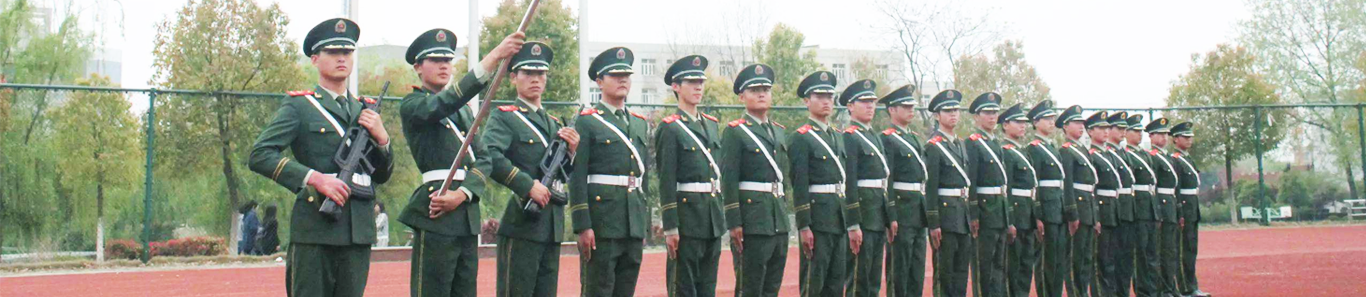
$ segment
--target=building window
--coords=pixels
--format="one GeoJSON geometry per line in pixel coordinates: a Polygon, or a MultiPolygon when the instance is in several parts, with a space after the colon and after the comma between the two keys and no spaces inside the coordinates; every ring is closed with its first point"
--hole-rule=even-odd
{"type": "Polygon", "coordinates": [[[656,59],[642,59],[641,71],[643,75],[647,76],[651,76],[655,75],[656,69],[656,59]]]}
{"type": "Polygon", "coordinates": [[[835,75],[838,81],[846,83],[850,82],[849,74],[845,64],[833,64],[832,71],[835,75]]]}
{"type": "Polygon", "coordinates": [[[602,92],[600,88],[596,87],[590,87],[590,97],[592,100],[592,102],[600,102],[602,98],[602,92]]]}
{"type": "Polygon", "coordinates": [[[885,79],[889,78],[889,66],[886,64],[881,64],[876,66],[877,71],[877,75],[882,78],[885,79]]]}
{"type": "Polygon", "coordinates": [[[645,103],[653,103],[657,102],[657,93],[655,88],[644,88],[642,91],[642,98],[645,103]]]}
{"type": "Polygon", "coordinates": [[[735,63],[732,61],[722,61],[720,69],[720,73],[725,77],[733,77],[737,71],[735,63]]]}

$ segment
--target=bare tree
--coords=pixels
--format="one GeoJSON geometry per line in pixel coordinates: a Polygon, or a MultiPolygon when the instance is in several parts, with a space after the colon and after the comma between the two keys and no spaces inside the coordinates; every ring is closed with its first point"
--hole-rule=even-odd
{"type": "Polygon", "coordinates": [[[935,89],[947,87],[946,83],[952,80],[952,67],[959,57],[979,54],[1000,42],[1005,34],[1002,24],[991,21],[991,9],[975,9],[969,14],[963,4],[951,1],[918,1],[874,0],[874,6],[880,16],[868,25],[875,30],[882,32],[880,36],[895,35],[895,38],[884,38],[877,41],[889,43],[887,47],[900,52],[908,63],[907,71],[901,74],[920,89],[925,89],[927,83],[935,83],[935,89]]]}

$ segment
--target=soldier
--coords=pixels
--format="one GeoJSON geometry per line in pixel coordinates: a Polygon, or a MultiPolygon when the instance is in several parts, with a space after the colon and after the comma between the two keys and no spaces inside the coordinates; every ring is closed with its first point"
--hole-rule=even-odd
{"type": "Polygon", "coordinates": [[[857,228],[850,231],[850,260],[847,266],[846,296],[879,296],[884,250],[889,237],[895,238],[897,225],[887,206],[886,197],[887,179],[889,172],[883,146],[871,124],[876,111],[876,83],[866,79],[851,83],[839,96],[840,104],[846,106],[852,119],[849,127],[844,130],[847,158],[845,164],[848,173],[845,189],[853,223],[857,228]],[[861,248],[865,243],[870,247],[866,250],[861,248]]]}
{"type": "Polygon", "coordinates": [[[412,296],[476,296],[476,278],[478,271],[478,236],[482,230],[480,208],[477,204],[483,194],[490,165],[482,148],[474,145],[449,185],[444,184],[451,164],[473,121],[473,116],[466,104],[480,92],[492,76],[500,60],[515,54],[522,44],[521,32],[509,36],[470,72],[457,82],[452,79],[452,61],[455,57],[456,35],[447,29],[432,29],[418,36],[408,48],[405,57],[423,83],[402,100],[400,111],[403,131],[417,166],[422,173],[423,182],[413,193],[398,220],[414,229],[414,247],[411,258],[410,291],[412,296]],[[442,186],[450,190],[443,196],[436,196],[442,186]]]}
{"type": "Polygon", "coordinates": [[[512,192],[498,227],[497,272],[497,296],[551,296],[557,292],[560,245],[564,240],[564,205],[551,203],[551,186],[561,193],[565,191],[562,183],[542,184],[541,179],[550,172],[543,172],[540,165],[551,143],[557,138],[566,142],[565,149],[572,155],[579,142],[579,135],[571,128],[565,127],[562,120],[548,114],[542,103],[550,66],[554,56],[550,46],[537,42],[528,42],[509,62],[509,77],[517,97],[512,105],[503,106],[488,116],[479,144],[486,148],[485,158],[491,165],[491,179],[505,186],[512,192]],[[539,215],[528,215],[524,210],[528,204],[534,204],[541,208],[539,215]]]}
{"type": "Polygon", "coordinates": [[[857,209],[846,211],[847,207],[856,207],[853,201],[845,198],[846,177],[851,174],[845,167],[847,137],[829,124],[828,117],[833,113],[835,74],[825,71],[817,71],[806,76],[799,85],[797,95],[803,99],[808,111],[808,121],[788,137],[789,177],[793,188],[793,201],[802,254],[800,265],[800,286],[802,296],[844,296],[843,279],[845,281],[848,243],[859,229],[853,217],[857,215],[857,209]]]}
{"type": "Polygon", "coordinates": [[[1036,199],[1037,171],[1026,154],[1025,137],[1029,120],[1020,104],[1016,104],[1007,109],[999,117],[998,121],[1004,132],[1005,138],[1002,147],[1002,164],[1006,167],[1009,184],[1010,225],[1015,227],[1019,235],[1009,247],[1008,274],[1008,288],[1011,296],[1029,296],[1036,266],[1038,262],[1038,246],[1042,238],[1041,230],[1035,228],[1042,205],[1036,199]]]}
{"type": "Polygon", "coordinates": [[[342,169],[333,160],[349,126],[358,125],[365,128],[378,146],[366,156],[375,169],[373,175],[353,174],[351,185],[370,186],[387,182],[392,173],[392,153],[388,136],[379,113],[362,108],[362,104],[345,86],[354,60],[352,55],[360,32],[358,26],[350,20],[338,18],[324,21],[308,32],[303,44],[303,52],[318,70],[319,82],[315,90],[290,92],[271,120],[258,137],[250,155],[250,168],[296,194],[296,201],[291,212],[291,235],[286,275],[286,288],[289,296],[359,296],[363,294],[368,274],[371,246],[376,240],[374,197],[352,196],[348,184],[335,176],[342,169]],[[339,216],[319,212],[325,200],[331,200],[341,207],[339,216]],[[293,151],[293,160],[283,153],[287,148],[293,151]]]}
{"type": "Polygon", "coordinates": [[[1198,254],[1198,226],[1201,219],[1199,198],[1198,194],[1201,184],[1198,167],[1194,166],[1194,162],[1187,157],[1189,150],[1193,144],[1194,133],[1192,122],[1183,122],[1172,127],[1170,133],[1173,137],[1172,142],[1177,150],[1170,155],[1174,161],[1179,182],[1177,197],[1179,204],[1178,226],[1180,227],[1181,254],[1182,294],[1186,296],[1206,297],[1211,295],[1200,290],[1196,273],[1196,261],[1198,254]]]}
{"type": "Polygon", "coordinates": [[[585,276],[581,282],[586,296],[630,296],[634,294],[642,257],[643,242],[648,228],[649,214],[644,204],[643,181],[647,168],[642,155],[649,124],[644,116],[626,109],[625,100],[630,90],[633,59],[632,51],[623,47],[613,47],[599,54],[593,61],[588,70],[590,79],[594,80],[602,91],[602,101],[581,112],[575,124],[575,129],[588,144],[575,152],[575,169],[569,184],[571,201],[570,210],[575,231],[579,236],[579,249],[584,261],[585,276]]]}
{"type": "Polygon", "coordinates": [[[1109,289],[1108,295],[1112,297],[1128,297],[1133,273],[1134,229],[1133,191],[1132,187],[1134,178],[1131,166],[1124,158],[1122,140],[1126,136],[1128,112],[1120,111],[1110,114],[1106,120],[1110,124],[1107,128],[1105,143],[1102,153],[1109,159],[1119,177],[1118,199],[1114,206],[1116,213],[1116,224],[1113,232],[1108,237],[1114,239],[1110,272],[1106,279],[1109,283],[1105,288],[1109,289]]]}
{"type": "Polygon", "coordinates": [[[1148,154],[1154,168],[1156,191],[1155,199],[1160,204],[1159,212],[1156,216],[1160,229],[1158,233],[1161,269],[1158,273],[1159,296],[1163,297],[1172,296],[1181,296],[1178,284],[1180,277],[1180,236],[1178,222],[1178,203],[1176,199],[1176,189],[1179,185],[1176,165],[1165,148],[1170,140],[1170,129],[1167,118],[1159,118],[1150,122],[1145,129],[1149,136],[1151,147],[1148,154]]]}
{"type": "Polygon", "coordinates": [[[788,252],[788,235],[790,229],[783,185],[784,177],[779,157],[789,155],[785,143],[784,126],[770,120],[768,111],[772,103],[770,92],[774,77],[773,68],[762,64],[753,64],[742,69],[735,79],[733,90],[745,104],[746,114],[741,118],[730,122],[722,137],[722,172],[731,172],[722,176],[722,195],[726,201],[724,208],[731,239],[731,249],[736,260],[737,296],[778,296],[788,252]]]}
{"type": "Polygon", "coordinates": [[[934,249],[934,296],[966,297],[969,260],[974,249],[969,226],[970,216],[969,212],[968,193],[971,182],[961,161],[964,159],[963,145],[953,132],[958,123],[961,95],[959,91],[950,89],[941,92],[932,99],[928,108],[935,116],[937,124],[936,129],[925,146],[925,163],[928,175],[926,181],[926,221],[930,230],[929,235],[931,244],[934,249]]]}
{"type": "Polygon", "coordinates": [[[1093,165],[1085,144],[1079,141],[1089,123],[1081,117],[1081,106],[1073,105],[1062,112],[1055,122],[1055,127],[1063,129],[1065,140],[1062,146],[1060,158],[1064,169],[1063,189],[1065,205],[1075,209],[1075,220],[1069,228],[1070,244],[1068,252],[1072,266],[1068,280],[1067,295],[1081,297],[1090,296],[1095,269],[1094,264],[1095,236],[1102,231],[1097,219],[1096,198],[1093,196],[1098,175],[1093,165]]]}
{"type": "Polygon", "coordinates": [[[892,126],[882,132],[882,140],[891,174],[887,206],[897,230],[897,235],[889,238],[890,245],[886,262],[887,296],[922,296],[926,253],[925,196],[924,185],[927,171],[923,155],[924,149],[922,137],[909,127],[916,114],[915,86],[906,84],[882,97],[879,102],[886,105],[892,126]]]}
{"type": "Polygon", "coordinates": [[[1139,147],[1143,137],[1142,115],[1134,114],[1126,119],[1127,129],[1124,133],[1127,144],[1123,151],[1124,158],[1130,167],[1134,176],[1132,188],[1134,195],[1133,203],[1134,211],[1133,239],[1135,250],[1136,273],[1133,278],[1135,295],[1141,297],[1158,296],[1157,283],[1160,266],[1158,259],[1158,231],[1160,223],[1156,220],[1160,205],[1155,196],[1156,175],[1149,155],[1139,147]]]}
{"type": "Polygon", "coordinates": [[[1063,284],[1069,273],[1068,245],[1070,236],[1078,227],[1076,216],[1076,200],[1068,199],[1075,195],[1064,195],[1064,182],[1068,163],[1062,163],[1060,159],[1061,153],[1055,145],[1054,134],[1057,128],[1054,123],[1058,117],[1051,100],[1046,100],[1036,104],[1028,113],[1036,134],[1028,149],[1030,161],[1035,167],[1038,181],[1034,195],[1040,206],[1034,210],[1038,220],[1035,231],[1044,236],[1040,245],[1042,258],[1038,276],[1038,296],[1049,297],[1061,297],[1063,293],[1063,284]]]}
{"type": "Polygon", "coordinates": [[[975,292],[981,292],[982,296],[1006,296],[1007,290],[1005,276],[1006,246],[1015,238],[1015,228],[1010,223],[1010,207],[1007,200],[1007,170],[1001,160],[1001,148],[993,133],[997,120],[1001,97],[992,91],[979,96],[974,100],[969,109],[974,118],[977,130],[972,133],[964,146],[965,152],[964,161],[966,170],[973,187],[970,199],[971,230],[977,236],[975,260],[977,266],[973,271],[975,292]]]}
{"type": "Polygon", "coordinates": [[[1087,155],[1097,175],[1094,193],[1096,198],[1097,210],[1097,228],[1104,231],[1098,231],[1098,241],[1091,246],[1074,250],[1074,253],[1082,251],[1095,254],[1097,258],[1093,265],[1099,269],[1093,275],[1099,277],[1091,283],[1091,296],[1107,296],[1112,294],[1112,278],[1115,272],[1115,253],[1118,249],[1118,239],[1115,234],[1118,224],[1118,200],[1121,183],[1118,167],[1106,151],[1106,145],[1110,124],[1107,119],[1108,113],[1104,111],[1096,111],[1086,121],[1087,133],[1091,141],[1087,155]]]}
{"type": "Polygon", "coordinates": [[[698,111],[697,107],[702,101],[706,77],[704,72],[708,64],[706,57],[693,55],[677,59],[664,74],[664,82],[671,87],[678,100],[678,109],[674,114],[664,118],[655,134],[656,162],[658,169],[662,223],[669,255],[667,264],[668,290],[670,296],[715,296],[717,271],[719,263],[721,240],[725,227],[719,183],[721,173],[713,153],[719,146],[718,119],[698,111]]]}

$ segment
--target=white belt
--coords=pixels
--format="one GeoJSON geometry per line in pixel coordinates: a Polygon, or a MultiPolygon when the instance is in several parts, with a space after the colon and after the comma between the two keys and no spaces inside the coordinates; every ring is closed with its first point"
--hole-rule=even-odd
{"type": "Polygon", "coordinates": [[[820,194],[838,194],[842,192],[839,184],[819,184],[815,185],[811,185],[808,189],[809,193],[820,194]]]}
{"type": "Polygon", "coordinates": [[[1039,180],[1038,183],[1038,187],[1042,187],[1061,188],[1063,184],[1061,180],[1039,180]]]}
{"type": "Polygon", "coordinates": [[[713,193],[715,189],[712,183],[708,182],[693,182],[691,183],[677,183],[677,191],[681,192],[702,193],[713,193]]]}
{"type": "Polygon", "coordinates": [[[1133,194],[1133,189],[1131,188],[1120,188],[1119,190],[1118,188],[1118,193],[1122,195],[1129,195],[1133,194]]]}
{"type": "Polygon", "coordinates": [[[1015,196],[1028,197],[1033,197],[1033,190],[1027,189],[1012,189],[1011,188],[1010,193],[1015,196]]]}
{"type": "Polygon", "coordinates": [[[1095,190],[1095,194],[1100,196],[1113,198],[1118,196],[1118,192],[1116,190],[1112,190],[1100,189],[1099,190],[1095,190]]]}
{"type": "Polygon", "coordinates": [[[1006,191],[1004,186],[997,186],[995,187],[977,187],[974,189],[976,193],[980,194],[995,195],[1002,194],[1006,191]]]}
{"type": "MultiPolygon", "coordinates": [[[[352,178],[352,183],[359,186],[370,186],[372,181],[370,176],[366,174],[358,173],[353,173],[352,178]]],[[[334,173],[330,174],[324,174],[326,175],[335,178],[337,177],[337,174],[334,173]]]]}
{"type": "Polygon", "coordinates": [[[1133,185],[1132,191],[1152,191],[1154,187],[1153,185],[1133,185]]]}
{"type": "Polygon", "coordinates": [[[1182,195],[1198,195],[1199,190],[1197,188],[1193,189],[1180,189],[1179,192],[1182,195]]]}
{"type": "MultiPolygon", "coordinates": [[[[447,176],[449,175],[450,171],[449,169],[443,169],[441,170],[436,170],[424,172],[422,173],[423,183],[435,181],[444,181],[447,176]]],[[[466,171],[462,169],[457,169],[455,174],[452,180],[457,181],[464,181],[466,177],[466,171]]]]}
{"type": "Polygon", "coordinates": [[[1086,192],[1092,192],[1094,189],[1094,185],[1078,183],[1074,183],[1073,185],[1074,189],[1086,192]]]}
{"type": "Polygon", "coordinates": [[[771,193],[775,192],[781,192],[781,184],[777,184],[770,182],[755,182],[743,181],[738,184],[740,190],[762,192],[767,192],[771,193]]]}
{"type": "Polygon", "coordinates": [[[893,182],[891,185],[893,189],[898,190],[908,191],[923,192],[924,188],[922,183],[893,182]]]}
{"type": "Polygon", "coordinates": [[[857,181],[857,186],[864,188],[884,188],[885,183],[886,179],[862,179],[857,181]]]}
{"type": "Polygon", "coordinates": [[[638,188],[641,184],[641,178],[637,177],[616,175],[606,175],[594,174],[587,177],[587,182],[591,184],[597,184],[627,187],[631,189],[638,188]]]}
{"type": "Polygon", "coordinates": [[[1175,195],[1175,191],[1176,192],[1174,188],[1157,188],[1156,191],[1158,194],[1171,195],[1175,195]]]}
{"type": "Polygon", "coordinates": [[[941,196],[964,197],[966,196],[965,189],[963,188],[942,188],[937,190],[937,194],[941,196]]]}

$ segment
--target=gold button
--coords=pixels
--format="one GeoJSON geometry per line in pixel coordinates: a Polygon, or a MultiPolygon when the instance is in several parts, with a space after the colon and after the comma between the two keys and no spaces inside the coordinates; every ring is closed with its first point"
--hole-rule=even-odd
{"type": "Polygon", "coordinates": [[[912,157],[914,155],[910,154],[907,154],[908,157],[912,157]]]}
{"type": "Polygon", "coordinates": [[[1098,204],[1102,204],[1103,206],[1104,202],[1103,200],[1098,202],[1100,203],[1098,204]]]}
{"type": "Polygon", "coordinates": [[[434,191],[434,186],[429,186],[429,187],[428,191],[431,192],[429,191],[434,191]]]}
{"type": "Polygon", "coordinates": [[[315,201],[315,197],[311,196],[309,197],[308,197],[307,201],[311,203],[315,201]]]}
{"type": "Polygon", "coordinates": [[[325,133],[325,128],[320,128],[320,132],[319,130],[320,133],[325,133]]]}
{"type": "Polygon", "coordinates": [[[601,201],[601,197],[599,196],[595,196],[595,200],[597,201],[601,201]]]}
{"type": "Polygon", "coordinates": [[[752,203],[752,200],[748,199],[745,201],[748,203],[752,203]]]}
{"type": "Polygon", "coordinates": [[[712,197],[716,197],[717,195],[714,193],[711,194],[712,197]]]}
{"type": "Polygon", "coordinates": [[[756,154],[758,152],[760,152],[760,150],[756,148],[755,150],[756,154]]]}
{"type": "Polygon", "coordinates": [[[535,140],[530,140],[530,139],[526,141],[530,144],[535,142],[533,141],[535,140]]]}
{"type": "Polygon", "coordinates": [[[943,203],[943,206],[947,206],[947,203],[943,203]]]}
{"type": "Polygon", "coordinates": [[[607,139],[605,143],[607,144],[610,144],[611,142],[610,138],[608,141],[607,139]]]}
{"type": "Polygon", "coordinates": [[[682,200],[683,203],[686,203],[687,201],[686,197],[685,199],[684,197],[682,200]]]}
{"type": "Polygon", "coordinates": [[[825,156],[821,156],[822,161],[823,160],[827,159],[827,157],[825,156]]]}
{"type": "Polygon", "coordinates": [[[1078,197],[1079,202],[1080,201],[1081,201],[1085,200],[1081,197],[1078,197]]]}

